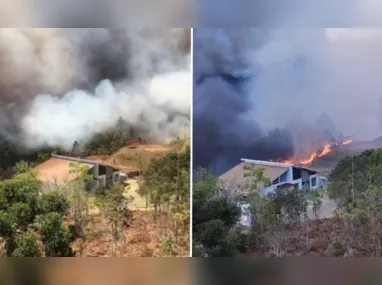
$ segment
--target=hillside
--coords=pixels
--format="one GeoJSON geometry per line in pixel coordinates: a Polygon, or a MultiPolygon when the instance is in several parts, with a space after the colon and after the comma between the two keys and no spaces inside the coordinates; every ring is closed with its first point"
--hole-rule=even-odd
{"type": "MultiPolygon", "coordinates": [[[[125,244],[122,251],[117,254],[119,256],[139,257],[140,256],[163,256],[163,238],[168,232],[166,225],[168,218],[166,215],[160,217],[155,221],[153,220],[152,207],[146,207],[146,198],[139,194],[139,179],[128,179],[125,188],[124,196],[130,200],[130,208],[133,209],[133,217],[132,226],[124,232],[125,244]]],[[[128,146],[123,147],[110,155],[96,156],[90,156],[89,159],[107,163],[116,167],[122,171],[128,172],[139,170],[147,170],[152,160],[162,158],[171,152],[178,153],[184,152],[189,145],[189,142],[184,140],[178,140],[166,145],[152,144],[147,144],[128,146]]],[[[74,244],[74,248],[82,251],[82,256],[111,256],[111,246],[108,242],[107,226],[107,221],[103,217],[98,215],[96,210],[96,213],[92,218],[92,228],[104,234],[92,240],[79,240],[74,244]]],[[[189,251],[188,247],[189,241],[188,237],[181,242],[183,246],[174,248],[179,256],[189,256],[189,251]]],[[[168,253],[164,255],[173,255],[168,253]]]]}
{"type": "Polygon", "coordinates": [[[168,144],[163,145],[157,144],[134,144],[127,146],[123,147],[109,155],[92,155],[87,158],[91,160],[103,162],[114,166],[123,171],[127,172],[137,170],[146,170],[152,159],[156,158],[160,158],[171,152],[179,153],[185,151],[190,144],[188,140],[176,140],[168,144]]]}
{"type": "MultiPolygon", "coordinates": [[[[125,197],[129,199],[130,203],[130,207],[133,211],[132,224],[124,233],[125,244],[122,248],[116,255],[121,256],[137,257],[142,256],[154,256],[173,255],[170,253],[163,252],[163,237],[169,234],[166,224],[170,221],[166,215],[161,216],[154,221],[152,211],[152,207],[146,205],[146,198],[139,194],[139,178],[127,179],[124,193],[125,197]]],[[[110,155],[96,156],[90,156],[89,159],[107,163],[114,166],[122,171],[128,172],[140,170],[144,171],[148,169],[152,160],[162,158],[171,152],[178,153],[184,152],[189,144],[187,141],[179,140],[166,145],[152,144],[147,144],[128,146],[123,147],[110,155]]],[[[92,208],[95,213],[92,217],[91,228],[89,231],[97,230],[99,237],[86,240],[77,240],[73,247],[78,251],[82,251],[82,256],[112,256],[112,248],[108,240],[108,221],[94,210],[94,205],[92,208]]],[[[182,246],[172,246],[175,253],[181,256],[189,256],[189,251],[188,246],[189,240],[186,236],[181,242],[182,246]]],[[[97,233],[92,233],[91,236],[97,236],[97,233]]]]}
{"type": "Polygon", "coordinates": [[[249,178],[249,194],[245,197],[237,196],[233,193],[224,193],[216,195],[220,190],[220,180],[203,168],[194,175],[193,188],[193,256],[228,257],[243,256],[258,257],[309,256],[335,256],[378,257],[382,256],[381,244],[382,230],[381,210],[382,206],[382,149],[371,149],[362,151],[361,148],[354,149],[347,146],[339,148],[326,156],[317,159],[314,164],[316,169],[320,167],[330,173],[330,184],[324,191],[310,190],[304,192],[297,188],[289,189],[281,188],[264,196],[255,191],[259,182],[268,183],[261,169],[248,167],[243,175],[249,178]],[[247,209],[255,220],[247,226],[238,226],[242,218],[242,207],[236,203],[239,199],[248,205],[247,209]]]}
{"type": "Polygon", "coordinates": [[[371,149],[378,149],[382,148],[382,138],[377,138],[371,141],[352,141],[351,143],[344,145],[339,145],[332,148],[330,152],[322,156],[315,158],[311,164],[309,164],[309,167],[318,171],[325,176],[329,176],[331,172],[336,166],[339,162],[347,157],[350,157],[359,155],[366,150],[371,149]]]}
{"type": "MultiPolygon", "coordinates": [[[[351,246],[347,246],[343,243],[349,239],[347,231],[344,225],[344,220],[337,218],[325,219],[313,220],[308,223],[297,223],[287,228],[273,233],[274,240],[280,243],[281,252],[282,256],[299,256],[322,257],[341,257],[345,256],[362,257],[367,257],[374,256],[375,249],[372,244],[360,243],[351,246]]],[[[255,253],[246,252],[244,255],[248,257],[276,257],[277,253],[272,246],[265,246],[255,253]]]]}
{"type": "Polygon", "coordinates": [[[329,176],[332,170],[334,169],[338,162],[349,156],[355,155],[353,156],[355,156],[361,153],[366,149],[362,147],[356,147],[355,148],[353,144],[352,145],[340,146],[336,148],[331,152],[324,156],[317,158],[309,167],[318,171],[324,175],[325,176],[329,176]]]}
{"type": "MultiPolygon", "coordinates": [[[[121,184],[117,184],[111,189],[100,188],[90,192],[85,191],[83,184],[90,176],[83,171],[93,166],[85,163],[78,164],[46,156],[42,164],[37,161],[31,163],[20,161],[14,166],[12,178],[0,181],[0,198],[14,188],[17,192],[20,182],[30,184],[30,191],[41,194],[33,198],[44,201],[33,203],[37,208],[31,212],[36,213],[43,211],[42,217],[46,215],[50,220],[56,212],[62,216],[63,222],[61,231],[68,232],[60,238],[66,235],[73,237],[54,244],[62,246],[69,243],[71,250],[65,249],[69,257],[72,251],[75,256],[87,257],[102,256],[189,256],[189,177],[190,165],[189,140],[178,139],[168,144],[129,143],[108,154],[86,156],[88,160],[103,163],[114,167],[123,173],[137,172],[140,176],[130,176],[121,184]],[[53,185],[50,181],[41,179],[41,172],[52,171],[59,179],[53,185]],[[40,209],[40,205],[46,205],[58,203],[63,206],[57,206],[40,209]],[[164,189],[161,185],[168,185],[164,189]],[[70,175],[64,177],[65,173],[70,175]],[[35,179],[41,180],[37,183],[35,179]]],[[[26,227],[28,233],[27,237],[38,248],[32,252],[18,252],[17,255],[26,256],[36,256],[37,253],[48,256],[58,256],[56,251],[47,252],[47,246],[39,229],[31,225],[26,227]]],[[[19,204],[10,196],[5,196],[8,202],[0,204],[0,225],[5,226],[9,217],[5,214],[19,204]]],[[[14,256],[16,251],[10,251],[8,241],[14,233],[0,231],[0,238],[3,242],[0,251],[1,256],[14,256]]],[[[103,141],[102,152],[108,149],[107,142],[103,141]]],[[[74,152],[65,155],[74,156],[74,152]]]]}

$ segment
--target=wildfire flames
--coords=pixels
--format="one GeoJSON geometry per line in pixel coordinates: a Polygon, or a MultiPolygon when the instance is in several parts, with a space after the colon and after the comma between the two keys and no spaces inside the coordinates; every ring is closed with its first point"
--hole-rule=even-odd
{"type": "Polygon", "coordinates": [[[297,160],[293,160],[293,159],[281,161],[282,163],[291,164],[309,165],[313,163],[316,159],[324,156],[332,152],[333,148],[333,147],[341,145],[347,145],[351,143],[352,141],[353,140],[349,139],[342,142],[334,144],[325,143],[324,147],[319,151],[313,153],[307,158],[299,161],[297,160]]]}
{"type": "Polygon", "coordinates": [[[350,139],[348,140],[346,140],[339,145],[346,145],[351,143],[353,141],[350,139]]]}

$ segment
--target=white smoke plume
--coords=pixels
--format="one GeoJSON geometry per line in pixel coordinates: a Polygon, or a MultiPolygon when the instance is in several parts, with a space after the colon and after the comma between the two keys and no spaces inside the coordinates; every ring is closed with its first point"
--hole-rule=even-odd
{"type": "Polygon", "coordinates": [[[44,145],[57,145],[70,149],[75,140],[86,141],[90,139],[93,134],[109,130],[116,126],[120,117],[134,128],[147,126],[148,130],[147,139],[162,142],[167,142],[179,136],[184,128],[189,126],[190,100],[190,89],[191,81],[189,72],[182,71],[159,76],[143,81],[140,86],[126,85],[121,83],[114,86],[109,80],[102,81],[96,88],[93,95],[82,90],[71,91],[60,98],[49,95],[40,95],[34,100],[28,113],[24,118],[22,125],[26,142],[29,147],[34,147],[44,145]],[[171,112],[176,114],[174,119],[170,121],[171,112]]]}
{"type": "Polygon", "coordinates": [[[50,30],[38,29],[0,29],[0,63],[2,67],[0,73],[0,101],[2,107],[10,116],[0,116],[0,133],[21,141],[23,145],[29,148],[37,148],[45,146],[58,146],[69,149],[75,140],[84,141],[91,139],[94,134],[110,130],[116,126],[120,117],[133,128],[142,130],[142,136],[153,141],[166,142],[182,134],[189,125],[191,96],[191,82],[189,44],[190,31],[182,29],[120,29],[116,30],[102,29],[54,29],[50,30]]]}

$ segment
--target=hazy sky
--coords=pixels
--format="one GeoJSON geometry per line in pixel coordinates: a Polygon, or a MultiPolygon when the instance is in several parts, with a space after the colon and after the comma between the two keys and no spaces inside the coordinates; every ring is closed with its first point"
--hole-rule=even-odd
{"type": "Polygon", "coordinates": [[[339,130],[347,135],[353,135],[361,139],[370,139],[376,134],[379,108],[379,101],[382,96],[382,83],[380,76],[382,69],[382,29],[302,29],[298,30],[274,30],[270,31],[264,45],[255,51],[253,55],[248,58],[252,62],[256,75],[252,83],[248,88],[253,104],[262,107],[257,109],[256,117],[266,129],[279,126],[283,121],[300,118],[312,124],[320,112],[325,111],[333,118],[339,130]]]}
{"type": "MultiPolygon", "coordinates": [[[[209,165],[231,165],[242,157],[265,159],[275,159],[281,155],[290,156],[306,144],[299,139],[292,140],[287,134],[268,134],[276,128],[286,129],[294,133],[300,133],[308,129],[312,131],[318,129],[317,120],[323,111],[332,118],[337,130],[346,136],[352,136],[356,139],[371,140],[377,135],[380,103],[382,92],[382,29],[335,29],[313,28],[301,29],[289,28],[285,29],[194,29],[194,74],[195,78],[193,106],[194,122],[194,148],[199,153],[194,153],[196,162],[209,165]],[[231,77],[239,79],[233,81],[231,77]]],[[[311,147],[319,148],[321,144],[311,147]]]]}

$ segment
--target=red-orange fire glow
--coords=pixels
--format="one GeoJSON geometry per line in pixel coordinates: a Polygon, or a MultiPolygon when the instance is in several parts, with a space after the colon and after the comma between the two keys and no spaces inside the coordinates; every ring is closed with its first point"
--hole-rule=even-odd
{"type": "Polygon", "coordinates": [[[341,143],[341,145],[347,145],[351,143],[352,143],[353,140],[349,139],[350,140],[346,140],[341,143]]]}
{"type": "MultiPolygon", "coordinates": [[[[333,148],[334,145],[328,144],[330,143],[325,143],[324,147],[319,151],[310,154],[308,158],[301,160],[296,160],[290,159],[282,161],[280,163],[291,164],[309,165],[311,164],[318,158],[325,156],[331,152],[332,152],[333,148]]],[[[349,139],[337,144],[340,145],[347,145],[351,143],[352,141],[353,140],[349,139]]]]}

